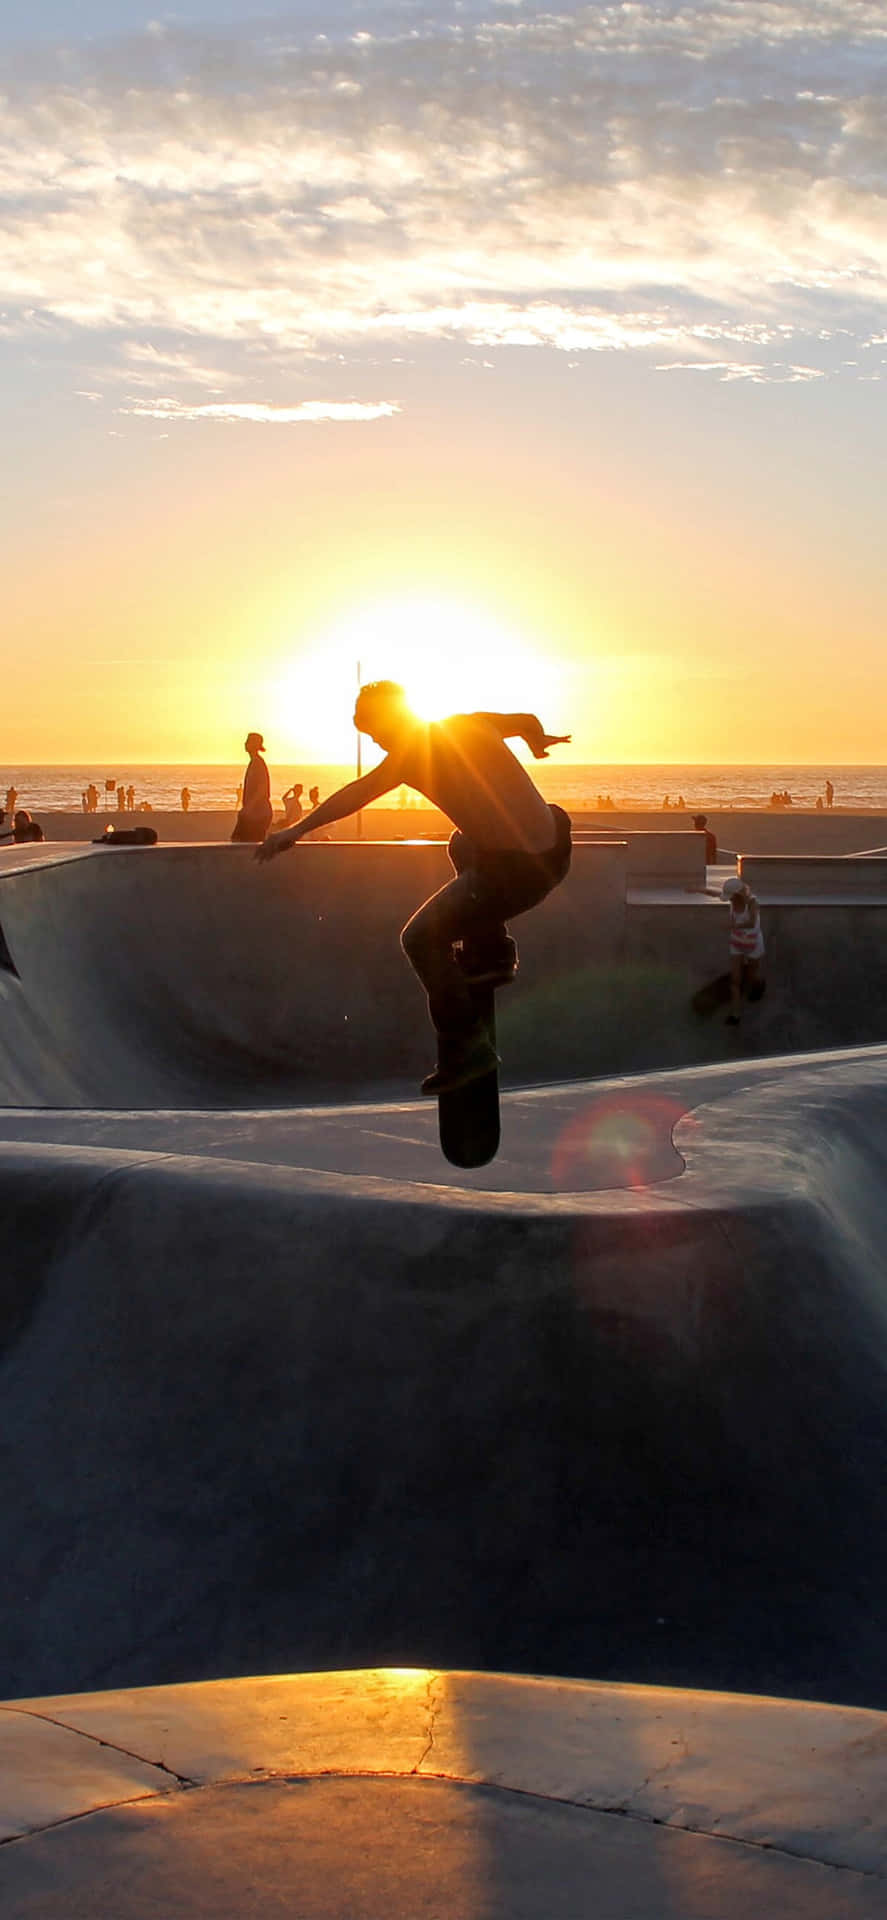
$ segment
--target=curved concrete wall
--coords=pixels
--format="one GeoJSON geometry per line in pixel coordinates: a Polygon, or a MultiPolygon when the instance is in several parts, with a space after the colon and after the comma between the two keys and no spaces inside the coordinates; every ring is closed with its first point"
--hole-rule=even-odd
{"type": "MultiPolygon", "coordinates": [[[[0,926],[19,977],[0,967],[0,1100],[13,1105],[249,1105],[347,1097],[355,1091],[411,1090],[428,1067],[433,1044],[421,994],[398,947],[398,930],[419,902],[450,874],[443,846],[308,845],[269,867],[258,868],[248,848],[216,846],[91,851],[41,867],[9,866],[0,877],[0,926]]],[[[625,906],[624,848],[601,843],[577,847],[569,879],[539,909],[514,923],[522,957],[518,982],[498,999],[505,1084],[633,1071],[887,1039],[887,905],[765,906],[768,992],[735,1032],[718,1015],[701,1022],[689,1007],[692,992],[727,966],[727,918],[724,906],[691,890],[625,906]]]]}
{"type": "Polygon", "coordinates": [[[785,1071],[764,1088],[694,1108],[675,1132],[688,1170],[663,1185],[590,1195],[485,1195],[181,1156],[7,1144],[0,1152],[0,1270],[4,1275],[0,1439],[5,1467],[0,1522],[0,1695],[320,1665],[476,1664],[887,1703],[887,1551],[881,1517],[887,1465],[884,1259],[887,1099],[881,1061],[785,1071]]]}
{"type": "MultiPolygon", "coordinates": [[[[219,846],[105,850],[0,877],[0,920],[19,978],[0,973],[0,1097],[14,1104],[162,1104],[308,1097],[314,1090],[418,1079],[427,1070],[434,1046],[422,994],[399,947],[398,931],[425,897],[452,876],[443,846],[308,845],[272,865],[259,868],[249,848],[219,846]]],[[[604,846],[579,850],[568,882],[516,928],[529,987],[542,971],[563,982],[619,949],[624,921],[624,849],[604,846]]],[[[521,1071],[519,1044],[511,1068],[521,1071]]]]}

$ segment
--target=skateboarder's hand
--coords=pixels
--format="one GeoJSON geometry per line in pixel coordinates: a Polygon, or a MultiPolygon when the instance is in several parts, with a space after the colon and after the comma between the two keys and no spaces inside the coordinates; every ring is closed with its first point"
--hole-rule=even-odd
{"type": "Polygon", "coordinates": [[[556,736],[543,734],[540,744],[534,751],[534,757],[539,758],[548,757],[548,749],[554,745],[571,743],[572,735],[556,736]]]}
{"type": "Polygon", "coordinates": [[[258,862],[268,862],[278,855],[290,849],[295,842],[295,838],[291,830],[283,830],[276,833],[268,834],[263,842],[256,848],[255,857],[258,862]]]}

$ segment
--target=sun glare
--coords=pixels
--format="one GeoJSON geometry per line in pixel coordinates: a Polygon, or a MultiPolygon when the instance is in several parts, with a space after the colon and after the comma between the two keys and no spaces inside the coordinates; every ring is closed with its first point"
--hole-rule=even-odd
{"type": "Polygon", "coordinates": [[[481,709],[538,711],[548,726],[567,729],[564,675],[551,657],[485,609],[441,596],[414,597],[380,600],[338,622],[317,641],[289,661],[274,681],[273,698],[279,732],[319,759],[348,757],[353,750],[352,712],[358,684],[385,677],[402,683],[413,708],[424,719],[437,719],[449,713],[481,709]]]}

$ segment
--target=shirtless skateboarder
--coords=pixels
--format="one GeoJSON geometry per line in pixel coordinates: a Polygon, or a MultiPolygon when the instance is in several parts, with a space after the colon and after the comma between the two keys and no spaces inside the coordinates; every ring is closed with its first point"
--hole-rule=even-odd
{"type": "Polygon", "coordinates": [[[402,686],[379,680],[360,689],[353,723],[386,751],[382,764],[337,791],[296,824],[268,835],[255,854],[260,861],[270,860],[306,836],[356,812],[406,783],[456,823],[449,850],[457,875],[421,907],[401,932],[402,946],[427,993],[430,1015],[438,1036],[438,1065],[422,1083],[422,1093],[435,1096],[484,1076],[499,1062],[488,1033],[476,1016],[471,985],[509,975],[514,953],[504,923],[541,902],[569,871],[572,824],[563,809],[547,804],[505,741],[522,737],[537,760],[547,757],[549,747],[570,742],[571,735],[548,735],[534,714],[462,713],[436,723],[422,722],[411,712],[402,686]],[[463,964],[454,955],[454,942],[464,943],[463,964]]]}

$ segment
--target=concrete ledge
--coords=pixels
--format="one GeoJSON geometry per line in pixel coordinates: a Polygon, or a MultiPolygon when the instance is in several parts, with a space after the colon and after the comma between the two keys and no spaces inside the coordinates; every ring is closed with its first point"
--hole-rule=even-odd
{"type": "Polygon", "coordinates": [[[800,900],[811,904],[821,899],[823,904],[851,900],[868,903],[887,901],[887,857],[864,855],[859,857],[812,855],[743,855],[739,858],[739,872],[761,902],[800,900]]]}
{"type": "Polygon", "coordinates": [[[578,831],[576,845],[615,844],[622,843],[626,849],[626,865],[627,881],[630,886],[669,885],[706,886],[705,835],[692,830],[628,831],[620,835],[601,829],[596,831],[578,831]]]}

